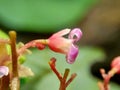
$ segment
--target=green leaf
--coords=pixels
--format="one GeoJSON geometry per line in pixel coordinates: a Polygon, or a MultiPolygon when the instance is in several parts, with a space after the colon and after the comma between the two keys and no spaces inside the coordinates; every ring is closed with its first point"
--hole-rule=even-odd
{"type": "Polygon", "coordinates": [[[7,34],[5,33],[0,29],[0,38],[4,39],[8,39],[9,38],[7,34]]]}
{"type": "MultiPolygon", "coordinates": [[[[7,58],[8,56],[8,52],[10,49],[10,47],[4,43],[0,43],[0,63],[4,63],[2,62],[7,60],[5,59],[9,59],[7,58]]],[[[0,39],[8,39],[8,35],[6,34],[1,30],[0,31],[0,39]]]]}
{"type": "MultiPolygon", "coordinates": [[[[48,49],[42,50],[44,51],[33,50],[33,54],[29,55],[27,55],[27,59],[28,59],[24,64],[29,67],[31,68],[35,75],[35,76],[30,79],[29,82],[28,82],[21,87],[21,90],[58,90],[59,86],[59,82],[57,78],[53,72],[51,70],[48,64],[49,61],[51,57],[55,57],[57,59],[56,66],[59,72],[64,73],[65,68],[69,68],[70,70],[70,74],[75,73],[77,73],[77,76],[70,85],[71,86],[68,86],[67,90],[98,90],[97,82],[100,81],[97,78],[93,77],[90,71],[90,66],[91,68],[92,63],[96,62],[96,60],[99,60],[105,58],[105,54],[104,53],[101,49],[93,47],[82,47],[81,49],[80,47],[80,52],[75,63],[71,65],[72,64],[67,64],[65,60],[65,56],[63,54],[55,53],[51,51],[48,49]]],[[[115,84],[111,84],[111,90],[119,90],[120,87],[115,84]]]]}
{"type": "MultiPolygon", "coordinates": [[[[3,49],[6,53],[7,55],[8,53],[10,56],[11,52],[10,45],[6,44],[1,44],[0,42],[0,46],[2,50],[1,51],[2,52],[4,51],[2,51],[3,49]]],[[[0,39],[9,39],[9,36],[4,32],[0,29],[0,39]]],[[[5,54],[5,53],[0,54],[2,55],[6,55],[5,54]]]]}

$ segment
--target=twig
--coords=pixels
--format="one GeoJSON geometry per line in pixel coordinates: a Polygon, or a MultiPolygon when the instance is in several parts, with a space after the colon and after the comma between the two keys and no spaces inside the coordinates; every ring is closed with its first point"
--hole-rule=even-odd
{"type": "Polygon", "coordinates": [[[67,78],[69,74],[70,70],[69,69],[65,69],[64,75],[62,76],[58,71],[56,68],[55,64],[56,60],[55,58],[51,58],[50,62],[49,63],[50,66],[53,72],[55,73],[59,80],[60,81],[60,85],[59,90],[66,90],[66,87],[73,81],[77,74],[76,73],[72,74],[70,78],[69,78],[67,82],[67,78]]]}
{"type": "Polygon", "coordinates": [[[9,34],[10,38],[10,42],[12,55],[12,73],[11,82],[10,87],[11,85],[11,90],[19,90],[20,88],[20,83],[18,73],[18,62],[17,57],[18,59],[17,55],[16,46],[16,32],[14,31],[10,31],[9,34]]]}

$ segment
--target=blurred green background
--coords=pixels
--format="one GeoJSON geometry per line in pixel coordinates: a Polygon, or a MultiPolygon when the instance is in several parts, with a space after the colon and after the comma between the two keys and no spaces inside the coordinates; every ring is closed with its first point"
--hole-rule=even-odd
{"type": "Polygon", "coordinates": [[[91,6],[94,5],[97,0],[61,0],[25,0],[14,0],[10,1],[4,0],[0,0],[0,21],[4,26],[9,28],[14,29],[17,31],[24,31],[45,32],[51,32],[59,29],[66,28],[73,26],[80,20],[82,20],[82,19],[87,12],[89,9],[90,11],[91,6]]]}
{"type": "MultiPolygon", "coordinates": [[[[25,43],[31,40],[41,38],[47,38],[53,33],[65,28],[73,28],[78,27],[79,29],[80,27],[83,32],[83,36],[78,44],[80,48],[80,53],[75,63],[72,65],[67,64],[63,55],[52,52],[48,49],[44,50],[45,51],[40,51],[36,49],[32,49],[33,53],[34,54],[28,55],[26,55],[26,59],[27,59],[24,65],[30,67],[35,74],[35,76],[33,77],[28,77],[27,79],[23,78],[21,80],[21,90],[58,90],[59,84],[57,78],[50,69],[48,62],[52,56],[57,58],[57,67],[61,73],[63,73],[65,68],[69,68],[71,69],[71,73],[77,73],[77,78],[72,82],[68,88],[68,90],[94,90],[98,90],[97,83],[101,78],[99,71],[100,68],[105,68],[107,72],[110,68],[110,63],[112,59],[116,56],[120,55],[120,0],[10,0],[12,1],[6,0],[0,0],[0,29],[1,29],[7,33],[11,30],[15,30],[17,33],[17,42],[21,41],[25,43]]],[[[110,80],[114,81],[111,84],[111,90],[119,90],[120,79],[120,75],[116,75],[110,80]]]]}

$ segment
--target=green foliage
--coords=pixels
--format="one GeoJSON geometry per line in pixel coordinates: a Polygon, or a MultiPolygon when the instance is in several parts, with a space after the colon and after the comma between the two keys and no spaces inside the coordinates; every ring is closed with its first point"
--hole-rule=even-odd
{"type": "MultiPolygon", "coordinates": [[[[69,68],[70,69],[70,73],[77,73],[77,77],[73,81],[67,89],[68,90],[98,90],[97,82],[99,81],[99,80],[92,76],[90,70],[92,63],[96,62],[98,60],[105,58],[105,54],[104,53],[101,49],[93,47],[82,47],[81,49],[80,47],[80,52],[75,63],[71,65],[66,63],[64,55],[56,53],[53,52],[48,49],[47,49],[43,51],[39,51],[35,49],[33,50],[33,54],[29,55],[26,56],[27,60],[24,64],[32,69],[35,74],[35,76],[28,79],[26,84],[22,85],[21,90],[58,90],[59,86],[59,81],[55,75],[51,70],[48,64],[49,61],[51,57],[55,57],[57,59],[56,66],[59,72],[60,71],[62,73],[64,72],[65,68],[69,68]]],[[[111,84],[111,90],[119,90],[120,87],[115,84],[111,84]]]]}
{"type": "Polygon", "coordinates": [[[7,34],[5,33],[0,29],[0,38],[4,39],[8,39],[9,38],[7,34]]]}
{"type": "MultiPolygon", "coordinates": [[[[4,32],[0,29],[0,39],[9,39],[9,36],[4,32]]],[[[4,46],[5,47],[1,46],[2,45],[1,43],[0,45],[2,48],[2,50],[0,50],[2,52],[3,49],[5,51],[7,48],[7,54],[10,54],[11,52],[10,46],[8,45],[3,44],[6,45],[4,46]]]]}
{"type": "Polygon", "coordinates": [[[22,64],[26,61],[26,57],[23,55],[19,56],[19,60],[18,58],[20,64],[22,64]]]}
{"type": "Polygon", "coordinates": [[[5,0],[0,0],[0,23],[3,23],[3,25],[9,28],[11,28],[17,30],[27,31],[42,32],[50,32],[59,28],[71,27],[71,26],[77,24],[75,23],[82,19],[85,15],[98,0],[28,0],[30,1],[24,0],[11,0],[13,1],[5,0]]]}

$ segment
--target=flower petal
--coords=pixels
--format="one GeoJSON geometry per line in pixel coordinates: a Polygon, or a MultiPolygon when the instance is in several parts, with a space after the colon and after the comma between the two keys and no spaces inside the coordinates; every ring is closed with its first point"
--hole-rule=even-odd
{"type": "Polygon", "coordinates": [[[52,35],[50,38],[56,37],[60,37],[69,33],[70,31],[70,29],[65,29],[63,30],[62,30],[52,35]]]}
{"type": "Polygon", "coordinates": [[[9,71],[8,67],[4,66],[0,66],[0,77],[1,79],[4,75],[7,76],[9,71]]]}
{"type": "Polygon", "coordinates": [[[114,58],[111,64],[111,67],[115,69],[116,69],[117,73],[120,74],[120,56],[118,56],[114,58]]]}
{"type": "Polygon", "coordinates": [[[69,38],[74,40],[76,42],[80,39],[82,35],[82,31],[78,28],[76,28],[72,30],[69,35],[69,38]]]}
{"type": "Polygon", "coordinates": [[[77,56],[79,51],[77,47],[76,46],[72,44],[69,51],[66,56],[66,59],[69,64],[72,64],[75,60],[77,56]]]}
{"type": "Polygon", "coordinates": [[[69,49],[69,48],[71,45],[72,44],[72,40],[66,39],[62,37],[59,37],[55,38],[50,38],[48,41],[48,45],[50,49],[56,52],[63,53],[63,54],[68,53],[69,49]]]}

